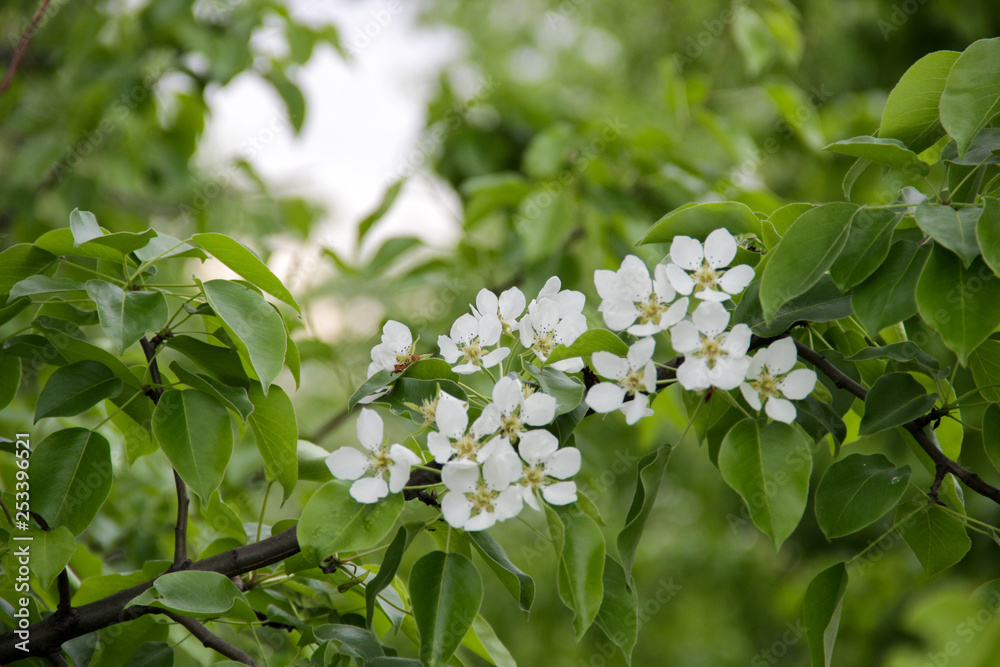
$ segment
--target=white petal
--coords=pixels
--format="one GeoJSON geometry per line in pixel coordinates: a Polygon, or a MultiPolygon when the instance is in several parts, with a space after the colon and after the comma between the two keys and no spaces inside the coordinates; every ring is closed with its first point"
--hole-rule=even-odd
{"type": "Polygon", "coordinates": [[[523,401],[523,392],[520,381],[515,378],[509,376],[505,376],[499,380],[493,389],[492,394],[494,402],[502,414],[509,416],[520,406],[523,401]]]}
{"type": "Polygon", "coordinates": [[[539,429],[526,432],[521,437],[519,443],[519,452],[524,461],[533,466],[543,462],[555,453],[558,447],[558,438],[548,431],[539,429]]]}
{"type": "Polygon", "coordinates": [[[335,478],[343,480],[355,480],[362,476],[370,467],[370,458],[360,451],[351,447],[341,447],[326,458],[326,465],[335,478]]]}
{"type": "MultiPolygon", "coordinates": [[[[390,492],[395,493],[399,493],[406,485],[409,479],[412,465],[410,459],[402,453],[397,452],[392,454],[393,463],[389,468],[389,480],[388,487],[390,492]]],[[[393,447],[398,447],[405,450],[411,455],[413,453],[398,444],[393,447]]]]}
{"type": "Polygon", "coordinates": [[[506,347],[502,347],[487,353],[481,360],[482,368],[491,368],[501,363],[510,353],[510,349],[506,347]]]}
{"type": "Polygon", "coordinates": [[[793,404],[788,400],[772,396],[768,400],[765,406],[765,413],[774,420],[789,424],[794,421],[797,413],[793,404]]]}
{"type": "Polygon", "coordinates": [[[748,357],[725,357],[717,360],[715,366],[708,371],[708,377],[711,384],[717,388],[728,390],[735,389],[743,382],[750,361],[748,357]]]}
{"type": "Polygon", "coordinates": [[[567,447],[558,450],[548,458],[544,470],[547,475],[560,479],[566,479],[578,473],[581,466],[581,453],[576,447],[567,447]]]}
{"type": "Polygon", "coordinates": [[[463,402],[456,400],[451,400],[441,399],[438,403],[435,413],[435,420],[439,431],[444,434],[453,439],[458,439],[464,434],[468,425],[468,419],[467,408],[463,402]]]}
{"type": "Polygon", "coordinates": [[[797,352],[794,340],[790,337],[786,337],[774,342],[770,344],[766,350],[766,363],[770,373],[773,376],[782,375],[790,371],[795,365],[797,358],[797,352]]]}
{"type": "Polygon", "coordinates": [[[753,279],[755,275],[754,269],[748,265],[738,265],[725,272],[717,281],[720,287],[730,294],[737,294],[743,291],[753,279]]]}
{"type": "Polygon", "coordinates": [[[652,289],[652,283],[648,269],[643,261],[634,255],[628,255],[624,259],[617,275],[616,291],[620,298],[636,302],[649,300],[652,289]]]}
{"type": "Polygon", "coordinates": [[[814,390],[817,378],[815,372],[810,369],[799,369],[791,372],[777,385],[784,396],[788,398],[798,400],[805,398],[814,390]]]}
{"type": "Polygon", "coordinates": [[[520,490],[516,487],[510,487],[501,492],[494,503],[496,517],[498,521],[504,521],[515,517],[520,513],[523,508],[523,497],[520,490]]]}
{"type": "Polygon", "coordinates": [[[533,307],[529,307],[529,313],[531,317],[532,326],[536,332],[544,333],[554,330],[560,319],[559,307],[555,300],[547,298],[538,301],[533,304],[533,307]]]}
{"type": "Polygon", "coordinates": [[[584,365],[583,359],[579,357],[574,357],[549,364],[553,369],[570,374],[579,372],[583,369],[584,365]]]}
{"type": "Polygon", "coordinates": [[[483,288],[477,295],[476,300],[476,308],[482,317],[487,314],[498,314],[499,301],[496,295],[487,288],[483,288]]]}
{"type": "Polygon", "coordinates": [[[704,247],[705,256],[712,268],[719,268],[724,267],[731,263],[735,257],[737,250],[737,244],[731,233],[725,228],[715,229],[705,240],[704,247]]]}
{"type": "Polygon", "coordinates": [[[643,338],[631,345],[628,351],[627,356],[628,363],[631,369],[636,370],[642,367],[651,359],[655,349],[655,340],[651,337],[647,338],[643,338]]]}
{"type": "Polygon", "coordinates": [[[371,451],[379,451],[383,442],[383,423],[381,417],[373,410],[364,407],[361,412],[356,425],[358,439],[364,447],[371,451]]]}
{"type": "Polygon", "coordinates": [[[656,293],[658,302],[662,304],[670,303],[676,297],[676,293],[670,282],[667,272],[667,266],[663,264],[657,264],[654,270],[654,274],[653,289],[656,293]]]}
{"type": "Polygon", "coordinates": [[[463,493],[475,491],[478,486],[480,474],[478,464],[472,461],[465,459],[449,462],[442,468],[441,477],[443,482],[449,490],[463,493]]]}
{"type": "Polygon", "coordinates": [[[737,324],[726,334],[721,346],[727,353],[733,356],[744,356],[748,350],[752,335],[751,331],[746,324],[737,324]]]}
{"type": "Polygon", "coordinates": [[[427,439],[427,446],[428,450],[433,456],[436,462],[442,464],[447,463],[451,457],[457,453],[457,451],[446,436],[437,432],[429,432],[427,439]]]}
{"type": "MultiPolygon", "coordinates": [[[[682,268],[691,271],[700,267],[704,256],[701,242],[690,237],[681,235],[674,237],[671,244],[670,251],[670,257],[672,262],[682,268]]],[[[684,293],[682,290],[678,289],[679,292],[684,293]]]]}
{"type": "Polygon", "coordinates": [[[540,510],[541,508],[535,495],[532,488],[528,487],[519,487],[524,503],[526,504],[535,510],[540,510]]]}
{"type": "Polygon", "coordinates": [[[449,363],[455,363],[462,355],[454,341],[450,337],[443,335],[439,335],[438,340],[438,344],[442,357],[449,363]]]}
{"type": "Polygon", "coordinates": [[[466,375],[474,374],[480,370],[480,366],[472,363],[464,363],[455,366],[451,369],[455,372],[459,374],[466,375]]]}
{"type": "Polygon", "coordinates": [[[464,526],[464,530],[471,532],[476,532],[488,529],[495,525],[497,518],[493,512],[481,512],[468,520],[464,526]]]}
{"type": "Polygon", "coordinates": [[[367,378],[371,377],[382,370],[392,370],[392,366],[386,367],[386,365],[379,361],[374,361],[369,364],[367,371],[367,378]]]}
{"type": "Polygon", "coordinates": [[[518,323],[518,331],[521,344],[526,348],[530,348],[534,341],[534,331],[531,319],[530,313],[528,314],[518,323]]]}
{"type": "Polygon", "coordinates": [[[552,505],[563,506],[577,501],[577,490],[575,482],[570,481],[568,482],[560,482],[543,487],[542,494],[545,501],[552,505]]]}
{"type": "Polygon", "coordinates": [[[758,392],[750,385],[745,382],[739,385],[740,390],[744,398],[752,409],[759,411],[762,407],[758,392]]]}
{"type": "Polygon", "coordinates": [[[478,440],[496,431],[501,427],[499,410],[495,404],[490,404],[485,407],[480,415],[472,425],[471,432],[474,438],[478,440]]]}
{"type": "Polygon", "coordinates": [[[686,354],[699,348],[701,342],[699,333],[696,327],[692,322],[686,320],[680,322],[671,328],[670,333],[672,347],[678,352],[682,354],[686,354]]]}
{"type": "Polygon", "coordinates": [[[497,343],[503,330],[502,325],[496,312],[488,314],[484,314],[479,322],[479,341],[483,347],[491,346],[497,343]]]}
{"type": "Polygon", "coordinates": [[[621,406],[621,411],[625,416],[627,425],[633,425],[640,419],[654,414],[653,410],[648,408],[648,396],[639,392],[632,400],[625,403],[621,406]]]}
{"type": "Polygon", "coordinates": [[[656,388],[657,374],[655,364],[650,360],[643,369],[641,387],[645,389],[648,393],[653,393],[656,388]]]}
{"type": "Polygon", "coordinates": [[[688,357],[677,370],[676,376],[678,381],[685,389],[692,390],[701,390],[706,389],[712,385],[708,375],[709,369],[702,359],[694,357],[688,357]]]}
{"type": "Polygon", "coordinates": [[[702,289],[695,293],[694,297],[703,301],[710,301],[720,303],[727,301],[731,297],[728,293],[712,289],[702,289]]]}
{"type": "Polygon", "coordinates": [[[692,293],[696,284],[689,274],[683,268],[672,263],[667,265],[666,270],[669,281],[678,294],[687,295],[692,293]]]}
{"type": "Polygon", "coordinates": [[[407,447],[399,444],[393,444],[389,449],[389,458],[393,460],[396,464],[405,463],[408,468],[420,464],[421,460],[419,456],[407,447]]]}
{"type": "Polygon", "coordinates": [[[523,421],[528,424],[534,426],[541,426],[549,423],[554,419],[557,403],[555,398],[547,394],[539,392],[535,392],[525,399],[521,409],[521,416],[523,421]]]}
{"type": "Polygon", "coordinates": [[[615,300],[602,302],[602,313],[606,324],[611,330],[618,331],[625,329],[631,325],[640,314],[633,302],[626,300],[615,300]]]}
{"type": "Polygon", "coordinates": [[[383,327],[382,341],[392,347],[395,351],[402,352],[409,351],[413,343],[411,331],[407,327],[398,321],[388,320],[383,327]]]}
{"type": "Polygon", "coordinates": [[[536,299],[550,298],[560,291],[561,287],[561,279],[557,276],[551,276],[546,282],[543,287],[539,292],[536,299]]]}
{"type": "Polygon", "coordinates": [[[730,320],[730,313],[719,303],[709,301],[705,301],[696,308],[692,315],[692,320],[699,331],[712,336],[716,336],[725,330],[730,320]]]}
{"type": "Polygon", "coordinates": [[[689,302],[688,297],[683,297],[672,304],[668,310],[660,316],[660,324],[661,328],[668,328],[683,320],[687,313],[689,302]]]}
{"type": "Polygon", "coordinates": [[[562,317],[581,314],[586,302],[586,298],[584,294],[578,291],[570,290],[565,290],[558,293],[554,298],[559,307],[560,315],[562,317]]]}
{"type": "Polygon", "coordinates": [[[751,360],[746,377],[748,379],[757,379],[760,377],[767,362],[768,355],[766,350],[758,350],[751,360]]]}
{"type": "Polygon", "coordinates": [[[514,320],[521,315],[525,308],[526,302],[522,291],[515,286],[501,293],[498,304],[501,317],[506,321],[510,321],[514,320]]]}
{"type": "Polygon", "coordinates": [[[468,521],[472,511],[473,505],[463,493],[449,492],[444,497],[441,504],[442,514],[450,526],[457,528],[463,528],[468,521]]]}
{"type": "Polygon", "coordinates": [[[593,353],[591,358],[593,367],[598,375],[606,379],[621,380],[625,378],[629,370],[629,364],[627,360],[606,351],[598,351],[593,353]]]}
{"type": "Polygon", "coordinates": [[[608,382],[602,382],[591,387],[586,396],[585,401],[589,407],[598,413],[608,413],[613,411],[621,406],[627,391],[619,385],[608,382]]]}
{"type": "Polygon", "coordinates": [[[636,324],[627,328],[627,332],[637,337],[642,338],[652,336],[662,331],[667,327],[652,323],[645,324],[636,324]]]}
{"type": "Polygon", "coordinates": [[[513,453],[502,451],[491,455],[482,466],[483,479],[488,487],[495,490],[501,490],[520,478],[523,469],[520,459],[513,453]]]}
{"type": "Polygon", "coordinates": [[[460,316],[453,324],[450,331],[450,336],[456,343],[467,344],[479,335],[479,321],[472,315],[467,313],[460,316]]]}
{"type": "Polygon", "coordinates": [[[564,316],[554,329],[554,339],[557,343],[565,345],[571,345],[582,334],[587,331],[586,317],[578,312],[564,316]]]}
{"type": "Polygon", "coordinates": [[[604,300],[615,300],[618,296],[615,289],[616,281],[616,272],[609,270],[595,270],[594,277],[595,286],[600,297],[604,300]]]}
{"type": "Polygon", "coordinates": [[[388,495],[389,488],[385,480],[380,477],[368,477],[357,480],[353,483],[350,489],[350,495],[357,501],[364,504],[370,504],[374,503],[388,495]]]}

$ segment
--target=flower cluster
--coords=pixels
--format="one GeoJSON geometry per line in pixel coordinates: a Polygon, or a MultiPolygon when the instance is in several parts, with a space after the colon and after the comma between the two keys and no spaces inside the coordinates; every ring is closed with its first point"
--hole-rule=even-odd
{"type": "MultiPolygon", "coordinates": [[[[440,470],[440,483],[429,484],[439,492],[442,516],[451,526],[474,532],[519,515],[525,505],[540,510],[540,500],[558,506],[577,501],[576,475],[583,465],[580,449],[559,442],[556,416],[575,410],[579,398],[565,399],[558,387],[583,392],[585,406],[599,414],[621,411],[628,425],[653,414],[650,405],[659,385],[674,378],[686,390],[739,390],[748,407],[787,424],[797,416],[793,400],[803,399],[815,388],[816,374],[810,369],[794,369],[797,359],[795,340],[785,337],[749,356],[752,339],[750,328],[741,322],[731,326],[730,299],[739,297],[755,275],[750,265],[730,266],[737,255],[737,242],[727,230],[719,229],[702,241],[684,236],[674,237],[668,257],[651,271],[638,256],[628,255],[617,271],[597,270],[593,279],[602,301],[597,309],[609,329],[631,337],[630,345],[605,334],[603,350],[581,345],[549,362],[557,347],[571,347],[588,330],[584,294],[562,288],[559,278],[550,278],[530,303],[516,286],[497,295],[486,288],[479,292],[474,306],[454,322],[448,335],[438,336],[439,354],[463,380],[414,399],[422,404],[403,402],[427,433],[422,450],[417,436],[407,440],[414,446],[387,444],[380,416],[364,407],[356,425],[362,450],[345,446],[330,454],[326,462],[335,478],[353,481],[350,492],[357,501],[370,504],[407,487],[414,467],[426,467],[432,480],[440,470]],[[662,334],[681,358],[657,371],[655,336],[662,334]]],[[[388,393],[396,376],[420,361],[411,332],[400,322],[386,322],[380,342],[372,351],[368,386],[376,387],[361,402],[401,403],[388,393]]]]}

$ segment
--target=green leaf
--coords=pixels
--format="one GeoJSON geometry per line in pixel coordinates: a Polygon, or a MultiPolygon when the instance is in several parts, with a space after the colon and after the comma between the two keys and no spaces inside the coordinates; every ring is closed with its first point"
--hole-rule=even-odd
{"type": "Polygon", "coordinates": [[[212,395],[224,405],[238,413],[244,425],[254,409],[254,405],[249,398],[245,388],[228,385],[205,374],[191,372],[174,360],[169,366],[170,370],[177,376],[179,380],[192,388],[212,395]]]}
{"type": "Polygon", "coordinates": [[[108,496],[111,488],[113,471],[109,443],[101,434],[81,428],[70,428],[54,432],[37,445],[30,459],[29,471],[32,484],[31,509],[43,517],[51,528],[66,526],[77,536],[87,528],[108,496]]]}
{"type": "Polygon", "coordinates": [[[761,221],[748,206],[739,202],[713,202],[691,204],[677,209],[658,220],[644,235],[637,245],[653,243],[670,243],[675,235],[684,235],[703,240],[714,230],[724,228],[730,231],[733,235],[752,234],[761,239],[763,233],[761,221]]]}
{"type": "Polygon", "coordinates": [[[783,305],[816,284],[827,270],[831,267],[846,243],[850,232],[850,222],[858,207],[853,204],[837,202],[816,207],[805,212],[791,225],[765,266],[761,279],[760,298],[765,318],[770,320],[783,305]]]}
{"type": "Polygon", "coordinates": [[[85,285],[74,280],[63,278],[53,278],[43,275],[33,275],[25,278],[11,287],[8,302],[21,296],[80,291],[85,290],[85,285]]]}
{"type": "Polygon", "coordinates": [[[149,331],[157,332],[166,325],[169,315],[165,298],[161,292],[124,291],[119,287],[102,280],[89,280],[86,284],[87,293],[95,301],[101,326],[106,335],[112,340],[122,353],[149,331]]]}
{"type": "Polygon", "coordinates": [[[479,574],[472,562],[462,554],[434,551],[420,558],[412,567],[409,576],[409,588],[414,619],[420,636],[420,660],[427,667],[443,667],[458,647],[477,615],[483,596],[483,585],[479,574]]]}
{"type": "Polygon", "coordinates": [[[462,400],[467,400],[466,392],[457,384],[448,380],[421,380],[404,377],[399,377],[395,382],[390,392],[379,398],[374,402],[386,403],[395,414],[410,416],[416,422],[422,425],[426,418],[419,410],[413,409],[411,405],[422,406],[425,401],[432,402],[438,397],[439,390],[462,400]]]}
{"type": "Polygon", "coordinates": [[[249,392],[249,398],[255,408],[249,416],[249,421],[254,434],[257,446],[263,460],[266,475],[269,480],[278,482],[284,490],[284,500],[288,499],[298,480],[297,461],[298,430],[294,407],[289,397],[281,387],[275,384],[266,396],[256,383],[252,383],[249,392]]]}
{"type": "Polygon", "coordinates": [[[976,236],[977,222],[983,209],[976,207],[963,207],[956,209],[949,206],[924,202],[916,207],[915,219],[919,227],[942,245],[950,249],[961,257],[967,269],[979,255],[980,251],[976,236]]]}
{"type": "Polygon", "coordinates": [[[276,60],[272,59],[265,75],[266,80],[271,84],[284,103],[287,112],[287,116],[296,134],[301,132],[305,120],[306,110],[305,97],[298,85],[287,76],[282,65],[276,60]]]}
{"type": "Polygon", "coordinates": [[[402,494],[391,494],[377,503],[369,504],[358,503],[349,494],[351,483],[335,480],[325,484],[311,496],[302,512],[298,528],[298,540],[305,558],[314,564],[334,553],[358,551],[375,546],[388,534],[403,508],[402,494]]]}
{"type": "Polygon", "coordinates": [[[941,123],[950,136],[956,141],[959,156],[964,155],[974,138],[1000,111],[1000,38],[978,40],[965,49],[951,67],[940,101],[941,123]]]}
{"type": "Polygon", "coordinates": [[[573,505],[555,507],[545,505],[549,526],[559,557],[558,565],[557,588],[561,599],[574,613],[574,625],[577,639],[581,638],[594,621],[599,611],[604,596],[603,581],[605,542],[599,527],[591,517],[573,505]]]}
{"type": "Polygon", "coordinates": [[[848,239],[841,253],[830,269],[830,274],[839,289],[845,291],[860,283],[872,274],[882,263],[888,255],[893,231],[901,218],[896,212],[886,209],[877,209],[860,207],[852,218],[848,239]]]}
{"type": "Polygon", "coordinates": [[[788,330],[794,323],[802,321],[817,322],[828,322],[847,317],[851,314],[851,296],[842,292],[838,289],[829,275],[823,275],[818,282],[806,291],[792,299],[779,308],[769,321],[765,321],[759,297],[760,282],[752,282],[744,293],[734,313],[734,323],[746,323],[756,335],[766,337],[778,335],[788,330]]]}
{"type": "Polygon", "coordinates": [[[994,384],[1000,385],[1000,341],[994,340],[985,340],[970,356],[969,367],[984,399],[995,403],[1000,402],[1000,386],[994,387],[987,386],[994,384]]]}
{"type": "Polygon", "coordinates": [[[867,279],[854,289],[851,299],[851,306],[866,329],[873,335],[885,328],[915,315],[917,311],[915,292],[919,277],[930,253],[930,247],[920,246],[910,241],[902,241],[893,245],[885,262],[867,279]]]}
{"type": "Polygon", "coordinates": [[[590,329],[578,337],[570,346],[558,345],[552,350],[545,363],[549,365],[561,360],[578,357],[588,357],[597,351],[606,351],[621,357],[625,357],[628,351],[628,345],[612,332],[605,329],[590,329]]]}
{"type": "Polygon", "coordinates": [[[1000,324],[1000,309],[995,307],[1000,300],[1000,281],[978,257],[968,268],[964,266],[956,255],[940,247],[935,247],[921,273],[916,289],[916,299],[919,312],[924,321],[940,334],[945,344],[957,354],[962,364],[967,365],[969,356],[1000,324]]]}
{"type": "Polygon", "coordinates": [[[468,532],[472,544],[514,599],[518,602],[520,610],[528,614],[532,605],[535,592],[535,585],[533,579],[511,562],[500,544],[490,535],[485,531],[468,532]]]}
{"type": "Polygon", "coordinates": [[[250,608],[243,594],[229,578],[217,572],[189,570],[163,574],[155,580],[154,586],[129,602],[126,606],[146,605],[168,610],[192,618],[209,618],[228,614],[239,602],[241,607],[250,608]]]}
{"type": "Polygon", "coordinates": [[[610,556],[606,555],[603,579],[604,597],[595,622],[612,642],[620,648],[628,664],[631,664],[631,655],[637,640],[638,628],[638,595],[636,589],[629,585],[629,579],[621,565],[610,556]]]}
{"type": "Polygon", "coordinates": [[[104,235],[98,224],[95,216],[90,212],[74,209],[70,215],[70,227],[74,240],[74,244],[78,246],[92,239],[104,235]]]}
{"type": "Polygon", "coordinates": [[[365,381],[352,395],[348,401],[348,410],[352,410],[358,403],[362,399],[394,382],[398,375],[388,370],[380,370],[365,381]]]}
{"type": "Polygon", "coordinates": [[[386,191],[382,199],[376,209],[366,216],[358,225],[358,244],[362,242],[370,229],[389,211],[398,196],[405,181],[406,180],[399,180],[392,184],[386,191]]]}
{"type": "Polygon", "coordinates": [[[326,458],[330,455],[327,450],[309,441],[300,439],[297,444],[297,467],[299,480],[326,482],[332,480],[332,475],[326,464],[326,458]]]}
{"type": "MultiPolygon", "coordinates": [[[[0,325],[1,327],[29,306],[32,302],[31,297],[24,296],[12,299],[5,305],[0,306],[0,325]]],[[[6,301],[7,297],[0,295],[0,301],[6,301]]]]}
{"type": "Polygon", "coordinates": [[[937,376],[941,370],[939,361],[930,355],[912,341],[904,341],[879,347],[867,347],[844,360],[852,362],[864,361],[872,359],[889,359],[896,362],[907,363],[911,362],[932,377],[937,376]]]}
{"type": "Polygon", "coordinates": [[[353,625],[333,624],[326,624],[313,628],[313,634],[320,641],[338,641],[341,645],[341,653],[362,659],[366,665],[372,660],[385,655],[381,645],[373,633],[368,630],[353,625]]]}
{"type": "Polygon", "coordinates": [[[913,151],[919,153],[932,146],[943,133],[939,120],[939,104],[950,70],[960,54],[954,51],[936,51],[922,57],[905,72],[888,96],[883,110],[879,132],[879,137],[899,139],[913,151]]]}
{"type": "Polygon", "coordinates": [[[843,600],[848,584],[848,577],[845,563],[840,562],[819,573],[810,583],[807,588],[803,605],[803,623],[806,629],[806,635],[809,646],[812,667],[830,667],[841,615],[843,600]]]}
{"type": "Polygon", "coordinates": [[[478,656],[489,661],[497,667],[517,667],[517,663],[509,651],[496,634],[493,628],[481,615],[477,615],[473,622],[472,632],[466,635],[463,641],[463,645],[478,656]],[[468,640],[475,639],[474,643],[468,640]]]}
{"type": "Polygon", "coordinates": [[[534,365],[527,364],[526,370],[538,381],[542,392],[554,397],[557,402],[555,416],[566,414],[574,410],[580,405],[584,395],[585,389],[583,382],[578,378],[572,376],[548,366],[539,371],[534,365]]]}
{"type": "Polygon", "coordinates": [[[34,422],[47,417],[70,416],[80,414],[103,400],[118,396],[122,391],[124,384],[108,367],[97,361],[85,360],[62,367],[53,372],[40,393],[35,409],[34,422]]]}
{"type": "Polygon", "coordinates": [[[846,154],[880,164],[912,172],[922,176],[929,172],[929,165],[921,160],[914,151],[910,150],[901,140],[889,138],[880,138],[869,136],[859,136],[853,138],[839,141],[825,146],[823,150],[846,154]]]}
{"type": "Polygon", "coordinates": [[[788,424],[773,422],[763,426],[757,421],[745,419],[734,426],[724,438],[719,454],[718,463],[723,479],[745,500],[754,524],[772,539],[777,550],[799,523],[807,502],[812,457],[809,445],[798,431],[788,424]]]}
{"type": "MultiPolygon", "coordinates": [[[[1000,428],[1000,405],[993,403],[987,407],[983,415],[982,423],[983,433],[997,433],[1000,428]]],[[[984,449],[989,459],[996,470],[1000,471],[1000,444],[993,438],[984,439],[984,449]]]]}
{"type": "Polygon", "coordinates": [[[114,248],[94,242],[88,242],[77,246],[73,237],[72,231],[68,228],[49,230],[35,240],[34,245],[39,248],[57,256],[65,256],[86,257],[111,261],[120,265],[123,261],[124,256],[122,252],[114,248]]]}
{"type": "Polygon", "coordinates": [[[400,565],[403,555],[413,539],[421,531],[421,524],[401,526],[385,552],[378,573],[369,581],[365,585],[366,613],[366,625],[370,629],[374,620],[374,610],[378,594],[392,583],[400,565]]]}
{"type": "Polygon", "coordinates": [[[286,333],[281,317],[262,296],[255,291],[237,282],[224,280],[211,280],[202,285],[207,301],[222,322],[225,330],[236,347],[241,357],[260,381],[266,394],[269,387],[282,369],[286,350],[286,333]]]}
{"type": "Polygon", "coordinates": [[[992,269],[994,273],[1000,275],[1000,200],[993,198],[986,198],[982,212],[978,219],[976,226],[976,238],[984,261],[992,269]]]}
{"type": "Polygon", "coordinates": [[[928,394],[922,385],[908,373],[897,372],[884,375],[877,380],[869,392],[865,401],[865,412],[861,419],[859,430],[860,435],[870,435],[902,425],[927,413],[939,398],[936,393],[928,394]]]}
{"type": "Polygon", "coordinates": [[[134,251],[135,256],[142,262],[146,262],[169,258],[185,258],[192,257],[205,261],[208,257],[203,251],[170,235],[160,233],[155,237],[150,239],[147,244],[134,251]]]}
{"type": "Polygon", "coordinates": [[[56,256],[47,251],[30,244],[25,243],[12,246],[0,252],[0,295],[8,294],[13,286],[29,276],[41,273],[50,267],[56,260],[56,256]]]}
{"type": "Polygon", "coordinates": [[[165,341],[164,345],[183,354],[203,369],[208,371],[225,382],[237,386],[248,387],[249,383],[238,353],[233,348],[208,343],[186,335],[175,335],[165,341]]]}
{"type": "Polygon", "coordinates": [[[42,589],[48,589],[54,580],[69,562],[76,550],[77,546],[73,533],[66,526],[59,526],[49,531],[42,531],[33,535],[33,539],[30,547],[30,568],[38,578],[42,589]]]}
{"type": "Polygon", "coordinates": [[[293,307],[296,311],[301,312],[300,306],[284,285],[252,251],[234,239],[223,234],[211,232],[196,234],[191,238],[198,245],[250,283],[293,307]]]}
{"type": "Polygon", "coordinates": [[[866,455],[854,453],[831,465],[824,474],[816,490],[815,511],[819,525],[828,538],[835,538],[853,533],[873,523],[896,505],[906,490],[910,475],[910,466],[894,467],[891,461],[881,454],[866,455]]]}
{"type": "Polygon", "coordinates": [[[942,506],[930,504],[924,510],[901,521],[900,512],[904,509],[901,505],[897,513],[898,530],[923,567],[925,574],[929,577],[958,563],[971,548],[971,541],[968,536],[964,522],[942,506]]]}
{"type": "Polygon", "coordinates": [[[168,390],[162,394],[154,410],[152,428],[155,439],[185,483],[203,500],[207,500],[222,481],[233,450],[233,433],[229,414],[220,402],[211,395],[197,390],[168,390]]]}
{"type": "Polygon", "coordinates": [[[18,357],[13,355],[0,353],[0,410],[2,410],[14,400],[20,383],[21,375],[21,363],[18,357]]]}
{"type": "Polygon", "coordinates": [[[638,545],[654,503],[671,451],[670,446],[663,446],[645,455],[636,464],[636,485],[624,525],[616,538],[619,555],[626,578],[630,579],[638,545]]]}

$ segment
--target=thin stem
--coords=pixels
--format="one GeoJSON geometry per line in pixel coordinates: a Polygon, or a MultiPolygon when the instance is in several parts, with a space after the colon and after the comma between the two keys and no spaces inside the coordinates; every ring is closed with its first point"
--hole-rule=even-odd
{"type": "Polygon", "coordinates": [[[138,396],[143,395],[143,391],[140,390],[135,393],[114,411],[107,416],[92,429],[95,431],[123,410],[138,396]]]}
{"type": "Polygon", "coordinates": [[[4,93],[11,84],[13,77],[22,58],[27,49],[29,43],[36,31],[37,27],[50,3],[50,0],[43,0],[32,21],[28,28],[22,36],[14,52],[10,65],[7,70],[2,81],[0,81],[0,96],[4,93]]]}
{"type": "Polygon", "coordinates": [[[262,525],[269,494],[274,482],[272,481],[267,485],[261,507],[256,534],[256,540],[258,543],[261,539],[262,525]]]}
{"type": "Polygon", "coordinates": [[[899,521],[894,522],[893,525],[876,539],[872,540],[864,549],[848,560],[844,565],[849,565],[857,560],[877,545],[884,537],[888,536],[911,517],[920,512],[925,511],[925,507],[920,507],[910,512],[899,521]]]}
{"type": "Polygon", "coordinates": [[[748,412],[745,408],[743,408],[733,396],[727,391],[716,392],[723,394],[729,401],[732,405],[740,410],[746,416],[751,419],[756,419],[756,417],[748,412]]]}
{"type": "Polygon", "coordinates": [[[232,660],[254,667],[259,667],[258,663],[248,654],[225,641],[213,633],[204,625],[195,619],[183,616],[163,609],[162,613],[185,628],[205,646],[232,660]]]}

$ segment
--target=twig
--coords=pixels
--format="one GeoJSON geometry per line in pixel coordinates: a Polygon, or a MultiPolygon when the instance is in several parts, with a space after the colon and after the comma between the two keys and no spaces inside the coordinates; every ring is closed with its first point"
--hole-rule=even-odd
{"type": "Polygon", "coordinates": [[[350,415],[349,410],[345,409],[334,415],[314,432],[311,437],[305,439],[313,443],[319,443],[323,438],[334,430],[344,422],[350,415]]]}
{"type": "Polygon", "coordinates": [[[45,657],[56,667],[70,667],[69,663],[65,659],[62,655],[61,649],[45,657]]]}
{"type": "Polygon", "coordinates": [[[7,70],[2,81],[0,81],[0,96],[4,93],[11,84],[15,72],[21,59],[26,51],[29,43],[34,34],[41,19],[44,15],[51,0],[43,0],[42,4],[34,16],[30,25],[22,37],[13,55],[10,65],[7,70]]]}
{"type": "Polygon", "coordinates": [[[163,609],[162,613],[185,628],[207,648],[211,649],[232,660],[254,667],[259,667],[258,663],[248,654],[212,633],[206,626],[195,619],[179,615],[163,609]]]}
{"type": "Polygon", "coordinates": [[[944,503],[941,502],[938,497],[941,485],[947,473],[947,471],[944,466],[937,464],[935,472],[935,477],[930,488],[928,495],[935,503],[943,505],[944,503]]]}

